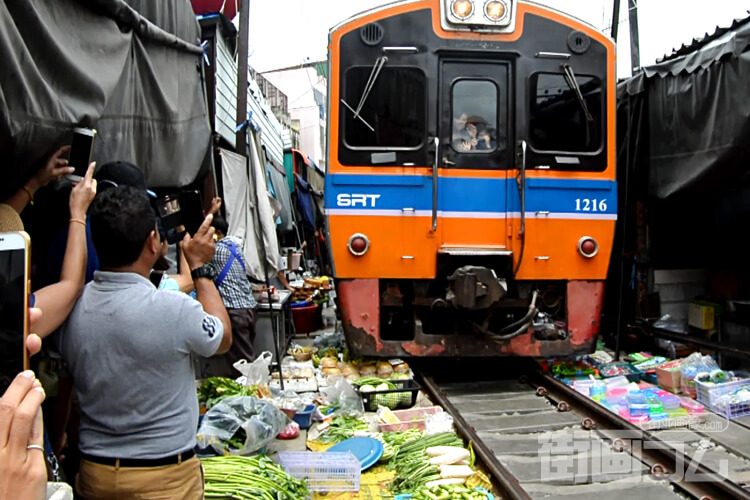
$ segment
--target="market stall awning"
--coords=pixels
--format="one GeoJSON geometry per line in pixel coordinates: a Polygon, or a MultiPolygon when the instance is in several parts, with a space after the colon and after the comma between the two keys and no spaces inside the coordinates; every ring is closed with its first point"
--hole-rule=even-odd
{"type": "Polygon", "coordinates": [[[204,51],[198,44],[200,30],[189,3],[176,0],[153,2],[142,0],[97,0],[93,2],[53,2],[30,0],[25,2],[3,2],[0,6],[0,53],[5,69],[0,74],[0,152],[4,159],[4,176],[14,181],[3,184],[9,190],[26,180],[48,155],[63,143],[70,143],[74,126],[92,127],[99,131],[93,158],[100,164],[112,160],[128,160],[143,168],[150,187],[176,187],[191,183],[211,165],[209,151],[211,133],[200,70],[204,51]]]}

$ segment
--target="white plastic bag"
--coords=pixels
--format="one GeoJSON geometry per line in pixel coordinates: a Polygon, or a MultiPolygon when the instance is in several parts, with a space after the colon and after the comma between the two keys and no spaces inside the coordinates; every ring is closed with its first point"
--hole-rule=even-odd
{"type": "Polygon", "coordinates": [[[251,363],[244,359],[236,362],[233,366],[244,376],[244,382],[246,386],[259,385],[268,385],[270,378],[270,372],[269,367],[273,357],[270,352],[265,351],[251,363]]]}
{"type": "Polygon", "coordinates": [[[426,416],[425,421],[425,430],[427,435],[432,435],[445,432],[449,432],[453,430],[453,419],[451,415],[441,410],[440,412],[426,416]]]}
{"type": "Polygon", "coordinates": [[[209,410],[203,418],[197,434],[198,445],[202,448],[211,448],[220,455],[228,454],[233,455],[248,455],[259,450],[271,441],[290,423],[290,419],[268,401],[248,396],[233,396],[222,400],[209,410]]]}
{"type": "Polygon", "coordinates": [[[337,377],[336,383],[320,389],[321,396],[328,405],[337,407],[337,414],[341,414],[347,416],[357,417],[364,414],[364,405],[360,396],[354,389],[351,384],[342,377],[337,377]]]}

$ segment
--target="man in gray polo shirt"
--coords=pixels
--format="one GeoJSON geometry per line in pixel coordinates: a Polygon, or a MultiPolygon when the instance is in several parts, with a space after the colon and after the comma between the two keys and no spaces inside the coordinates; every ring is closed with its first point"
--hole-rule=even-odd
{"type": "Polygon", "coordinates": [[[149,272],[161,253],[162,243],[153,209],[144,190],[120,186],[103,192],[94,201],[90,213],[92,240],[101,264],[63,328],[60,338],[61,352],[72,374],[81,409],[80,448],[83,459],[76,483],[77,494],[86,500],[119,498],[203,499],[203,481],[200,463],[193,453],[196,442],[198,406],[191,353],[206,357],[229,350],[232,338],[229,319],[216,287],[203,266],[210,261],[215,248],[210,214],[192,239],[187,235],[181,245],[192,271],[198,302],[179,292],[157,290],[149,280],[149,272]]]}

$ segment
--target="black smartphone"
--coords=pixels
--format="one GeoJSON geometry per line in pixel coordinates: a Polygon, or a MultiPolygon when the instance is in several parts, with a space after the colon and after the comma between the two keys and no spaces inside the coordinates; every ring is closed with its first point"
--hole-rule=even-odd
{"type": "Polygon", "coordinates": [[[30,242],[28,235],[24,232],[0,233],[0,396],[4,393],[8,386],[19,372],[29,368],[29,359],[25,344],[25,340],[29,330],[28,317],[29,300],[30,242]]]}
{"type": "Polygon", "coordinates": [[[183,214],[183,221],[187,232],[191,235],[195,235],[198,230],[205,219],[203,209],[203,203],[201,195],[198,191],[185,191],[180,194],[180,203],[183,214]]]}
{"type": "Polygon", "coordinates": [[[151,272],[150,276],[150,280],[158,290],[160,287],[161,283],[164,278],[165,274],[165,271],[159,271],[155,270],[151,272]]]}
{"type": "Polygon", "coordinates": [[[69,157],[69,165],[75,167],[75,172],[67,177],[75,182],[79,181],[84,177],[88,167],[93,159],[94,146],[97,134],[96,129],[80,128],[74,128],[69,157]]]}
{"type": "Polygon", "coordinates": [[[194,235],[204,220],[201,197],[197,191],[186,191],[181,193],[164,197],[156,202],[157,213],[161,220],[161,225],[169,244],[180,242],[186,233],[194,235]]]}

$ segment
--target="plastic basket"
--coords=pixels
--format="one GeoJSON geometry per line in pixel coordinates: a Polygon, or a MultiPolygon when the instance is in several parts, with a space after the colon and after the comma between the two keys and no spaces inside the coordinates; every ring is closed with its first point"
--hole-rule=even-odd
{"type": "Polygon", "coordinates": [[[709,407],[712,411],[729,419],[750,415],[750,401],[737,401],[731,397],[732,393],[742,389],[750,390],[750,378],[741,380],[712,385],[706,384],[700,381],[695,381],[697,397],[698,401],[709,407]]]}
{"type": "Polygon", "coordinates": [[[420,387],[414,380],[408,379],[403,380],[390,380],[396,387],[396,389],[383,390],[366,392],[361,392],[357,389],[362,399],[365,411],[372,412],[376,412],[379,406],[385,406],[392,410],[399,408],[412,408],[416,403],[420,387]]]}
{"type": "Polygon", "coordinates": [[[289,474],[297,479],[307,479],[309,490],[317,492],[360,491],[361,465],[353,453],[349,452],[279,452],[279,462],[289,474]]]}
{"type": "Polygon", "coordinates": [[[313,404],[308,404],[303,411],[298,411],[292,419],[299,424],[301,429],[306,429],[310,427],[313,414],[317,407],[313,404]]]}
{"type": "Polygon", "coordinates": [[[379,423],[379,428],[381,432],[389,432],[404,431],[410,429],[417,429],[423,431],[426,429],[426,417],[443,411],[442,407],[438,406],[431,406],[429,407],[419,408],[408,410],[399,410],[392,413],[399,419],[399,423],[379,423]]]}

